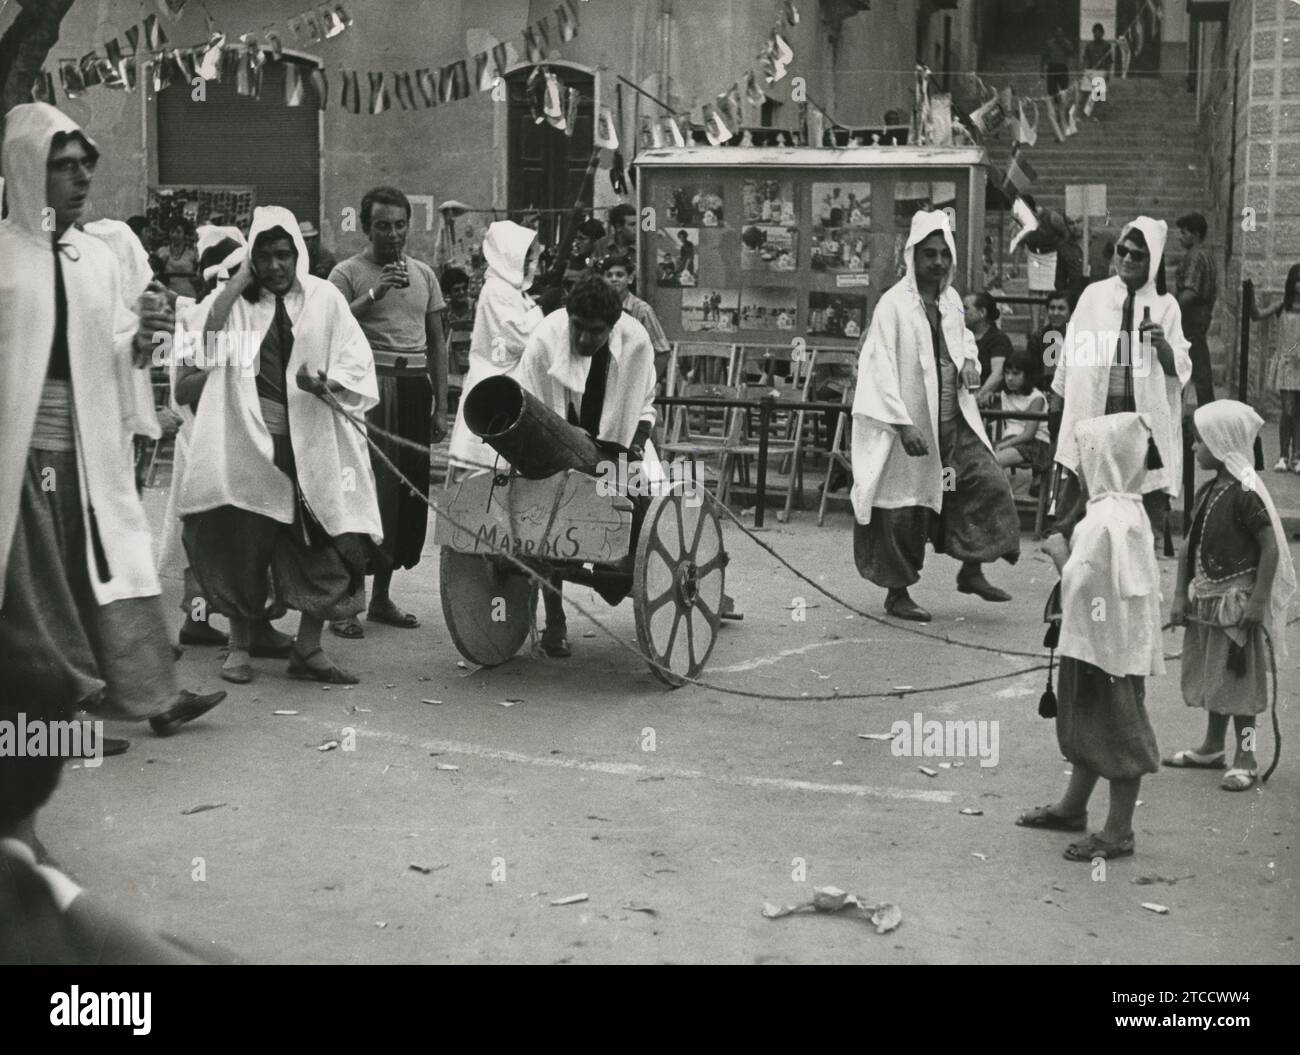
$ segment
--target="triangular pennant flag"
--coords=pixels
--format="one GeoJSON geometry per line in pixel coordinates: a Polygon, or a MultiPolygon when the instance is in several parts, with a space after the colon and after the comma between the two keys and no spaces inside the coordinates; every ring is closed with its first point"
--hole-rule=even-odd
{"type": "Polygon", "coordinates": [[[301,17],[306,34],[313,43],[320,43],[323,39],[323,32],[317,14],[312,11],[306,11],[302,13],[301,17]]]}
{"type": "Polygon", "coordinates": [[[545,81],[545,91],[543,109],[545,120],[553,127],[562,130],[566,128],[563,106],[563,101],[560,86],[557,78],[554,73],[548,70],[544,73],[545,81]]]}
{"type": "Polygon", "coordinates": [[[680,121],[676,116],[670,115],[661,119],[667,144],[676,147],[684,147],[686,143],[680,121]]]}
{"type": "Polygon", "coordinates": [[[703,107],[703,122],[707,139],[711,145],[718,146],[732,139],[733,134],[715,105],[706,103],[703,107]]]}
{"type": "Polygon", "coordinates": [[[77,98],[85,89],[85,84],[77,60],[60,60],[59,64],[60,80],[65,96],[69,98],[77,98]]]}
{"type": "Polygon", "coordinates": [[[554,11],[560,39],[563,42],[569,42],[576,37],[578,28],[577,23],[576,8],[571,12],[569,7],[562,5],[554,11]]]}
{"type": "Polygon", "coordinates": [[[174,61],[168,55],[162,55],[152,62],[152,87],[155,94],[161,92],[172,83],[176,69],[174,61]]]}
{"type": "Polygon", "coordinates": [[[298,65],[293,62],[285,62],[284,66],[285,76],[285,104],[289,107],[298,107],[302,103],[304,91],[298,65]]]}
{"type": "Polygon", "coordinates": [[[324,4],[318,7],[322,25],[327,39],[332,39],[345,31],[346,25],[336,10],[330,8],[330,5],[324,4]]]}
{"type": "Polygon", "coordinates": [[[504,78],[510,65],[509,52],[508,44],[502,43],[498,43],[493,47],[492,52],[494,71],[497,76],[504,78]]]}
{"type": "Polygon", "coordinates": [[[127,65],[122,53],[121,46],[118,40],[115,38],[105,44],[105,50],[108,62],[111,69],[111,79],[106,79],[106,85],[111,88],[124,90],[127,86],[127,65]]]}
{"type": "Polygon", "coordinates": [[[436,78],[431,72],[429,68],[421,68],[414,71],[415,85],[426,108],[431,108],[439,104],[438,91],[438,83],[436,78]]]}
{"type": "Polygon", "coordinates": [[[478,91],[489,91],[493,86],[495,79],[488,51],[482,51],[475,56],[475,71],[474,82],[477,86],[478,91]]]}
{"type": "Polygon", "coordinates": [[[146,47],[151,50],[160,50],[169,42],[157,15],[150,14],[144,18],[144,30],[146,47]]]}
{"type": "Polygon", "coordinates": [[[54,83],[52,75],[47,71],[42,69],[34,79],[30,95],[33,102],[44,102],[51,105],[55,105],[56,101],[54,93],[54,83]]]}
{"type": "Polygon", "coordinates": [[[206,81],[221,79],[221,63],[225,38],[224,34],[217,33],[212,36],[197,65],[196,73],[206,81]]]}
{"type": "Polygon", "coordinates": [[[609,176],[612,189],[616,195],[625,196],[628,192],[625,161],[621,152],[615,149],[613,156],[609,176]]]}
{"type": "Polygon", "coordinates": [[[580,94],[577,88],[568,88],[565,115],[565,135],[571,138],[576,130],[580,100],[580,94]]]}
{"type": "Polygon", "coordinates": [[[619,146],[619,140],[612,112],[608,106],[603,105],[599,107],[593,138],[594,145],[604,149],[617,150],[619,146]]]}
{"type": "Polygon", "coordinates": [[[534,63],[544,61],[549,45],[549,36],[545,17],[533,26],[525,28],[522,35],[525,43],[525,48],[529,61],[534,63]]]}
{"type": "Polygon", "coordinates": [[[350,28],[353,24],[353,20],[341,3],[337,3],[333,5],[335,15],[342,24],[344,28],[350,28]]]}
{"type": "Polygon", "coordinates": [[[660,123],[648,117],[642,117],[640,125],[640,141],[643,149],[654,149],[661,148],[664,144],[663,131],[660,123]]]}
{"type": "Polygon", "coordinates": [[[355,114],[360,114],[360,103],[358,79],[358,72],[342,68],[341,73],[341,84],[340,107],[355,114]]]}
{"type": "Polygon", "coordinates": [[[454,101],[466,98],[470,95],[470,90],[467,63],[466,59],[462,59],[444,68],[443,74],[444,80],[444,101],[448,98],[447,92],[450,91],[449,98],[454,101]]]}
{"type": "Polygon", "coordinates": [[[251,77],[252,69],[247,50],[240,50],[237,54],[236,59],[235,82],[237,95],[250,96],[254,93],[251,84],[251,77]]]}
{"type": "Polygon", "coordinates": [[[320,68],[312,68],[310,77],[316,91],[319,110],[326,110],[328,103],[328,81],[325,71],[320,68]]]}
{"type": "Polygon", "coordinates": [[[101,84],[102,80],[98,64],[99,60],[97,54],[92,51],[83,56],[79,61],[79,67],[83,85],[88,88],[101,84]]]}
{"type": "Polygon", "coordinates": [[[800,21],[800,16],[797,8],[793,0],[783,0],[783,9],[785,18],[788,25],[792,27],[797,26],[800,21]]]}
{"type": "Polygon", "coordinates": [[[369,114],[376,115],[382,113],[391,108],[391,99],[387,88],[384,83],[384,72],[368,72],[370,95],[368,110],[369,114]]]}
{"type": "Polygon", "coordinates": [[[188,0],[155,0],[160,13],[174,21],[178,20],[188,0]]]}
{"type": "Polygon", "coordinates": [[[808,145],[818,147],[825,145],[825,130],[824,115],[820,109],[810,103],[805,105],[805,126],[808,145]]]}
{"type": "Polygon", "coordinates": [[[124,33],[132,55],[139,51],[140,31],[139,26],[130,26],[124,33]]]}
{"type": "Polygon", "coordinates": [[[272,61],[281,61],[283,57],[283,46],[282,41],[278,33],[274,31],[267,31],[265,34],[266,48],[272,61]]]}
{"type": "Polygon", "coordinates": [[[767,97],[758,82],[758,78],[752,70],[746,74],[745,90],[747,101],[753,106],[758,107],[763,105],[766,101],[767,97]]]}
{"type": "Polygon", "coordinates": [[[720,98],[725,100],[725,105],[720,107],[729,125],[733,128],[740,128],[743,124],[742,98],[739,83],[733,83],[732,87],[720,98]]]}
{"type": "Polygon", "coordinates": [[[188,49],[173,49],[170,54],[171,58],[182,77],[187,82],[192,81],[195,76],[195,71],[193,61],[193,52],[188,49]]]}
{"type": "Polygon", "coordinates": [[[775,50],[774,60],[780,66],[788,66],[793,60],[794,54],[782,34],[774,31],[771,38],[773,46],[775,50]]]}
{"type": "Polygon", "coordinates": [[[417,108],[411,81],[410,73],[405,72],[399,72],[393,74],[393,94],[397,101],[399,106],[404,110],[417,108]]]}

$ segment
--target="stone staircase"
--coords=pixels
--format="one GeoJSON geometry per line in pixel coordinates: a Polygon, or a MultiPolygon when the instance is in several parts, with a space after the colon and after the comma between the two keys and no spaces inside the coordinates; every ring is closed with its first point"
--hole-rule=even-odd
{"type": "MultiPolygon", "coordinates": [[[[1199,210],[1211,221],[1211,250],[1216,234],[1206,206],[1208,174],[1207,161],[1198,154],[1195,103],[1181,76],[1109,79],[1107,102],[1097,107],[1097,122],[1084,119],[1080,108],[1077,134],[1057,143],[1043,103],[1039,107],[1038,139],[1035,146],[1021,151],[1038,175],[1030,191],[1040,204],[1065,212],[1065,185],[1077,183],[1106,183],[1109,216],[1092,228],[1117,237],[1124,223],[1141,214],[1168,221],[1171,230],[1165,251],[1166,275],[1171,287],[1182,252],[1173,222],[1186,211],[1199,210]]],[[[1019,94],[1041,95],[1045,90],[1036,55],[991,55],[980,62],[986,79],[999,88],[1010,83],[1019,94]]],[[[987,148],[992,160],[1005,170],[1010,154],[1010,135],[1004,130],[987,148]]],[[[1022,281],[1008,283],[1007,293],[1022,292],[1026,286],[1022,281]]]]}

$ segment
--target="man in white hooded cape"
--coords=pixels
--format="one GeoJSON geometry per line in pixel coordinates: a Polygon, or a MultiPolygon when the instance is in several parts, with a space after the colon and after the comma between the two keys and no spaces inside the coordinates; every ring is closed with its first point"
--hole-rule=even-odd
{"type": "Polygon", "coordinates": [[[45,103],[16,106],[6,117],[3,157],[7,216],[0,224],[0,387],[7,408],[0,443],[0,684],[40,685],[41,691],[28,708],[64,720],[73,709],[91,709],[105,717],[148,718],[161,735],[217,705],[225,693],[198,696],[178,689],[153,560],[149,526],[134,485],[128,437],[157,423],[141,419],[129,395],[138,390],[136,372],[149,366],[154,333],[171,327],[170,313],[149,313],[138,319],[124,303],[117,261],[108,245],[74,226],[87,202],[99,148],[67,116],[45,103]]]}
{"type": "Polygon", "coordinates": [[[853,408],[852,448],[855,562],[861,575],[888,590],[884,608],[897,618],[925,622],[931,615],[912,600],[907,588],[919,580],[927,541],[962,563],[956,588],[991,601],[1007,601],[1011,596],[987,582],[981,565],[1002,558],[1013,564],[1019,557],[1019,520],[1008,483],[993,454],[979,414],[973,389],[979,387],[980,367],[974,335],[965,328],[962,299],[949,282],[957,251],[947,216],[941,211],[915,213],[905,249],[907,275],[880,297],[862,347],[853,408]]]}
{"type": "Polygon", "coordinates": [[[193,572],[211,607],[231,619],[230,650],[221,677],[239,684],[251,680],[250,624],[291,607],[303,613],[289,663],[290,676],[351,685],[358,679],[326,658],[319,644],[323,621],[357,615],[364,603],[364,572],[382,528],[366,438],[328,403],[330,398],[357,421],[379,400],[372,352],[343,295],[329,282],[309,275],[307,248],[292,212],[272,205],[254,210],[247,262],[210,302],[204,333],[229,338],[195,365],[178,370],[177,387],[184,385],[187,369],[211,370],[199,402],[178,512],[184,520],[183,539],[193,572]]]}
{"type": "Polygon", "coordinates": [[[543,318],[543,312],[525,292],[531,284],[540,246],[536,231],[509,221],[498,221],[490,224],[483,243],[487,272],[477,304],[471,339],[469,362],[449,449],[449,460],[454,467],[477,470],[490,468],[496,462],[496,453],[469,430],[464,419],[465,400],[474,386],[488,377],[512,373],[518,364],[529,336],[543,318]]]}
{"type": "Polygon", "coordinates": [[[1068,537],[1073,525],[1083,516],[1088,494],[1078,483],[1079,449],[1074,426],[1087,419],[1125,411],[1145,414],[1151,425],[1155,453],[1149,459],[1148,472],[1140,488],[1154,534],[1158,537],[1171,500],[1179,495],[1181,483],[1181,392],[1193,374],[1189,341],[1183,334],[1178,300],[1163,289],[1163,257],[1168,224],[1142,216],[1124,227],[1116,247],[1116,274],[1085,287],[1067,327],[1052,383],[1053,405],[1062,415],[1055,461],[1069,471],[1056,497],[1056,529],[1068,537]]]}

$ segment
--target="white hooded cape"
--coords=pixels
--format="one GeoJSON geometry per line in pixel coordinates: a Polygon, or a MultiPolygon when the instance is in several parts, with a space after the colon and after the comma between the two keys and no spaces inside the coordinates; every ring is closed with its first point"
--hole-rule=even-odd
{"type": "Polygon", "coordinates": [[[1254,470],[1254,440],[1263,424],[1262,418],[1252,407],[1234,400],[1217,400],[1195,410],[1194,418],[1196,430],[1210,451],[1244,487],[1258,496],[1268,511],[1279,556],[1264,625],[1273,641],[1275,653],[1280,658],[1287,655],[1285,630],[1289,605],[1296,592],[1296,573],[1285,530],[1276,507],[1262,477],[1254,470]]]}
{"type": "MultiPolygon", "coordinates": [[[[154,278],[147,251],[133,230],[124,222],[113,219],[100,219],[83,225],[84,231],[98,238],[110,247],[118,263],[121,295],[126,309],[137,317],[139,299],[154,278]]],[[[119,382],[126,382],[126,388],[119,393],[130,434],[146,436],[155,440],[161,437],[149,372],[146,368],[119,375],[119,382]]]]}
{"type": "MultiPolygon", "coordinates": [[[[150,528],[135,489],[132,462],[124,436],[135,430],[131,412],[120,396],[135,384],[131,345],[138,321],[126,307],[114,252],[101,240],[73,227],[60,236],[62,268],[68,306],[67,334],[82,502],[87,524],[92,507],[111,577],[99,580],[87,530],[86,561],[95,598],[102,605],[123,599],[157,595],[160,591],[153,565],[150,528]]],[[[9,214],[0,224],[0,387],[4,428],[0,432],[0,604],[18,515],[29,446],[45,379],[55,328],[55,282],[52,234],[43,228],[47,159],[54,134],[81,131],[65,114],[43,102],[16,106],[7,116],[2,158],[9,214]]]]}
{"type": "MultiPolygon", "coordinates": [[[[937,512],[941,509],[943,469],[938,447],[939,380],[931,343],[931,331],[915,276],[914,247],[935,231],[942,232],[955,261],[957,257],[953,236],[945,212],[916,212],[905,248],[907,275],[880,297],[861,349],[853,408],[852,459],[854,482],[851,494],[857,522],[868,525],[873,506],[887,509],[924,506],[937,512]],[[893,425],[912,424],[924,434],[929,450],[924,457],[911,457],[904,451],[893,425]]],[[[963,306],[960,295],[946,282],[938,295],[942,331],[949,355],[959,371],[967,361],[979,362],[975,336],[965,327],[963,306]]],[[[990,446],[975,398],[958,380],[958,410],[986,446],[990,446]]]]}
{"type": "MultiPolygon", "coordinates": [[[[1140,362],[1135,357],[1134,390],[1136,411],[1148,416],[1164,468],[1149,470],[1139,490],[1144,493],[1162,489],[1177,498],[1182,483],[1181,394],[1192,373],[1189,342],[1182,332],[1180,307],[1173,294],[1157,294],[1155,277],[1166,246],[1167,223],[1140,216],[1124,228],[1121,238],[1134,227],[1141,231],[1146,241],[1151,263],[1147,280],[1134,297],[1134,330],[1129,348],[1140,348],[1136,330],[1149,306],[1153,323],[1160,324],[1174,353],[1176,377],[1166,376],[1153,352],[1140,362]]],[[[1052,386],[1054,392],[1065,399],[1055,462],[1076,473],[1080,462],[1074,429],[1079,422],[1104,414],[1112,362],[1117,345],[1127,287],[1117,275],[1085,287],[1067,327],[1052,386]]]]}
{"type": "Polygon", "coordinates": [[[1161,632],[1160,579],[1150,522],[1143,505],[1140,487],[1145,475],[1151,424],[1146,415],[1124,413],[1093,418],[1080,423],[1073,434],[1089,499],[1086,514],[1074,529],[1070,541],[1070,556],[1062,571],[1062,620],[1058,652],[1088,663],[1116,676],[1164,674],[1161,632]]]}
{"type": "MultiPolygon", "coordinates": [[[[303,363],[313,375],[322,370],[345,389],[335,397],[357,419],[379,402],[372,352],[344,297],[331,283],[308,274],[308,251],[293,214],[280,206],[257,207],[248,238],[250,248],[262,232],[278,226],[290,234],[298,251],[296,288],[302,291],[302,304],[296,316],[290,311],[294,340],[286,372],[289,431],[295,455],[298,478],[307,504],[328,534],[365,533],[378,542],[383,534],[366,438],[320,398],[298,388],[294,378],[303,363]]],[[[237,356],[227,364],[212,362],[213,355],[201,364],[211,372],[199,402],[178,509],[180,517],[230,505],[290,524],[294,518],[294,483],[273,464],[273,440],[261,416],[254,369],[244,369],[237,356]]],[[[258,350],[273,317],[273,297],[264,290],[257,305],[238,297],[222,330],[243,336],[238,345],[258,350]]],[[[200,330],[204,323],[196,318],[191,324],[200,330]]]]}
{"type": "Polygon", "coordinates": [[[498,221],[490,225],[483,244],[487,273],[477,304],[467,371],[449,449],[451,464],[461,467],[491,467],[496,459],[495,452],[471,432],[465,424],[463,412],[465,398],[473,387],[487,377],[511,373],[519,363],[529,336],[543,317],[543,311],[524,293],[530,279],[525,273],[528,252],[537,235],[536,231],[508,221],[498,221]]]}

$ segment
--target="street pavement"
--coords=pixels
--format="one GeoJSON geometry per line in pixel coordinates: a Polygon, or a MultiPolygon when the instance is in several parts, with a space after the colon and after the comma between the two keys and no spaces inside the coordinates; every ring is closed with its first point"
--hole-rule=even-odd
{"type": "MultiPolygon", "coordinates": [[[[1300,732],[1294,706],[1300,626],[1289,628],[1280,716],[1287,752],[1268,786],[1235,795],[1218,790],[1219,773],[1164,770],[1142,783],[1136,856],[1099,868],[1062,859],[1069,835],[1015,828],[1020,810],[1055,800],[1068,778],[1051,723],[1035,713],[1046,675],[1041,670],[962,689],[872,700],[816,700],[831,693],[892,691],[1017,672],[1042,661],[950,645],[849,613],[792,575],[730,526],[727,586],[746,618],[725,626],[704,677],[711,683],[783,697],[757,700],[696,687],[666,690],[638,660],[574,613],[569,621],[574,657],[560,662],[523,654],[496,670],[462,670],[439,611],[436,550],[395,580],[394,598],[424,621],[417,631],[370,625],[362,642],[326,637],[327,651],[364,680],[351,689],[288,680],[284,661],[258,660],[252,685],[224,686],[215,650],[190,648],[178,664],[186,687],[231,689],[224,705],[167,740],[141,727],[109,726],[134,744],[98,768],[70,767],[37,828],[53,856],[86,888],[149,925],[251,962],[1296,963],[1300,732]],[[976,721],[997,732],[997,765],[981,766],[979,757],[896,757],[891,742],[861,737],[920,719],[976,721]],[[848,913],[764,919],[763,905],[801,903],[826,884],[902,909],[902,926],[886,934],[848,913]]],[[[1026,535],[1020,564],[988,571],[1015,599],[997,606],[954,592],[955,562],[933,555],[914,597],[936,615],[927,634],[1037,654],[1053,569],[1026,535]]],[[[821,529],[806,511],[761,536],[795,565],[871,614],[881,613],[882,592],[855,574],[848,514],[833,513],[821,529]]],[[[1205,718],[1181,704],[1176,661],[1148,684],[1148,705],[1163,753],[1197,744],[1205,718]]],[[[611,609],[585,589],[566,591],[625,639],[635,640],[631,602],[611,609]]],[[[166,583],[166,604],[179,625],[179,583],[166,583]]],[[[156,525],[166,493],[151,489],[145,500],[156,525]]],[[[1092,802],[1094,829],[1106,814],[1104,782],[1092,802]]],[[[1273,734],[1264,731],[1260,759],[1272,758],[1273,734]]],[[[1174,561],[1161,560],[1168,599],[1174,561]]],[[[1182,644],[1176,631],[1164,635],[1168,653],[1182,644]]]]}

